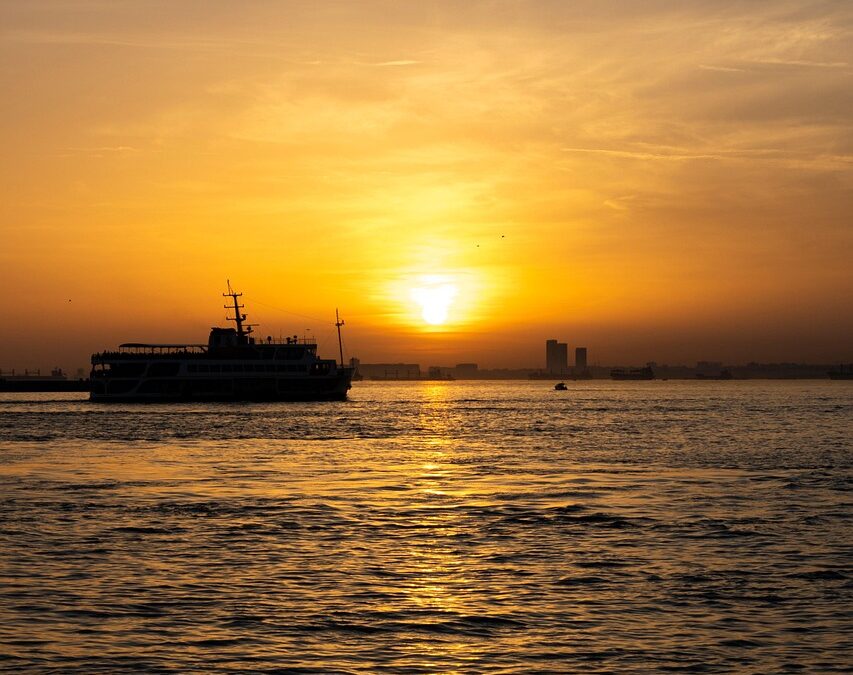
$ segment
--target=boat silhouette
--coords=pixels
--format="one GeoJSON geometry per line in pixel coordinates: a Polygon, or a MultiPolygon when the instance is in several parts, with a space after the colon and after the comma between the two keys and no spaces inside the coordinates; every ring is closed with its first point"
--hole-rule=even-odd
{"type": "Polygon", "coordinates": [[[227,319],[235,322],[235,327],[212,327],[206,344],[168,344],[124,343],[118,349],[96,353],[91,356],[90,400],[95,402],[192,401],[294,401],[345,400],[351,384],[354,369],[343,365],[340,331],[343,321],[336,315],[341,362],[317,357],[317,343],[311,338],[288,337],[283,339],[268,338],[258,341],[252,335],[254,325],[245,323],[247,315],[240,312],[244,306],[238,303],[241,293],[234,292],[229,283],[227,292],[222,295],[232,300],[225,308],[235,313],[227,319]]]}

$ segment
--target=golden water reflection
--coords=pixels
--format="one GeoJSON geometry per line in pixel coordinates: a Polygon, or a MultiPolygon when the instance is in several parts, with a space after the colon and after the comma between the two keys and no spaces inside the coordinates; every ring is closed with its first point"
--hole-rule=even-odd
{"type": "Polygon", "coordinates": [[[101,416],[48,403],[56,421],[10,406],[0,421],[0,437],[12,438],[0,464],[4,547],[1,582],[11,602],[0,609],[0,636],[21,671],[57,663],[57,670],[125,671],[131,662],[192,672],[206,655],[236,671],[280,667],[282,662],[314,672],[529,672],[565,664],[570,671],[648,672],[650,655],[669,670],[687,670],[708,661],[717,672],[755,671],[758,651],[769,673],[800,663],[806,673],[834,661],[848,577],[842,475],[813,469],[838,460],[850,392],[827,385],[735,383],[718,390],[685,383],[640,388],[588,383],[568,400],[534,383],[502,386],[458,383],[381,384],[382,395],[345,406],[223,406],[119,408],[101,416]],[[793,399],[803,423],[789,423],[793,399]]]}

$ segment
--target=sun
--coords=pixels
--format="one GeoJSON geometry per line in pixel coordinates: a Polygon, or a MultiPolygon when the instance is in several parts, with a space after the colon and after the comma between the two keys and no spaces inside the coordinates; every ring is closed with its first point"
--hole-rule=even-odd
{"type": "Polygon", "coordinates": [[[448,320],[449,310],[458,292],[457,288],[454,284],[445,282],[435,277],[425,277],[424,285],[411,289],[411,298],[421,307],[421,314],[425,322],[431,325],[442,325],[448,320]]]}

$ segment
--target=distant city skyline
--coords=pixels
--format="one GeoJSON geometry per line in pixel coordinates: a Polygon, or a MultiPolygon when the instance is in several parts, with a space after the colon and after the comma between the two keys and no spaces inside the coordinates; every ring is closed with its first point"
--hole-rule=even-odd
{"type": "MultiPolygon", "coordinates": [[[[832,358],[793,358],[784,353],[774,358],[755,356],[748,358],[711,358],[688,351],[686,357],[668,357],[663,349],[652,346],[644,353],[639,353],[636,346],[621,347],[617,344],[604,352],[581,345],[575,346],[569,341],[563,342],[550,338],[516,345],[518,358],[510,359],[488,358],[498,350],[485,341],[479,353],[473,351],[457,352],[445,349],[425,350],[421,349],[380,351],[376,349],[359,350],[358,346],[368,342],[354,337],[344,329],[344,353],[346,361],[353,357],[365,363],[406,363],[426,369],[430,366],[452,367],[458,364],[472,364],[484,370],[497,369],[532,370],[572,372],[579,362],[585,367],[642,366],[650,362],[686,368],[712,368],[718,366],[744,366],[750,363],[778,364],[782,363],[832,365],[853,362],[853,355],[839,349],[838,354],[848,354],[832,358]],[[555,366],[549,369],[547,343],[551,343],[560,351],[554,354],[555,366]],[[570,361],[567,354],[573,349],[574,360],[570,361]]],[[[132,340],[126,337],[109,340],[101,339],[91,351],[78,355],[74,345],[52,345],[43,340],[36,343],[30,360],[12,360],[10,350],[0,351],[0,370],[22,373],[26,370],[48,372],[57,366],[70,374],[76,374],[81,368],[88,374],[90,354],[132,340]]],[[[332,329],[301,329],[297,334],[296,329],[266,331],[270,334],[324,336],[318,339],[319,353],[329,358],[337,358],[337,343],[332,329]]],[[[148,337],[139,342],[194,343],[200,340],[182,340],[177,333],[170,333],[166,340],[149,332],[148,337]]]]}
{"type": "Polygon", "coordinates": [[[366,363],[352,357],[348,364],[354,368],[358,379],[402,381],[422,380],[429,381],[458,379],[463,380],[526,379],[543,380],[595,380],[610,379],[615,372],[650,370],[653,377],[660,379],[715,380],[748,379],[827,379],[833,373],[833,379],[851,379],[849,375],[845,377],[838,377],[838,373],[853,374],[853,364],[752,363],[742,364],[727,364],[703,361],[692,364],[661,364],[649,362],[640,367],[636,364],[617,364],[585,366],[572,366],[565,372],[554,372],[544,368],[525,368],[517,369],[495,368],[481,368],[475,363],[444,364],[392,363],[366,363]]]}

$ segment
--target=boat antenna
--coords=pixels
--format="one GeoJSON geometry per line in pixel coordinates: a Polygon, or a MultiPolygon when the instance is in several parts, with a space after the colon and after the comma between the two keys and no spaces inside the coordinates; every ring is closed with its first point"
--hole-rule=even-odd
{"type": "Polygon", "coordinates": [[[235,321],[236,325],[239,344],[246,344],[248,335],[253,332],[252,326],[257,324],[246,324],[245,329],[243,323],[248,316],[239,311],[245,306],[238,303],[238,298],[242,296],[242,293],[238,293],[233,290],[230,284],[230,280],[227,280],[227,293],[223,294],[223,297],[228,297],[232,298],[233,305],[225,305],[224,308],[228,310],[233,309],[235,317],[226,316],[227,320],[231,321],[235,321]]]}
{"type": "Polygon", "coordinates": [[[335,325],[337,329],[338,339],[339,344],[340,364],[342,368],[344,365],[342,347],[341,330],[341,326],[345,325],[344,321],[340,319],[338,310],[336,307],[336,321],[335,325]]]}

